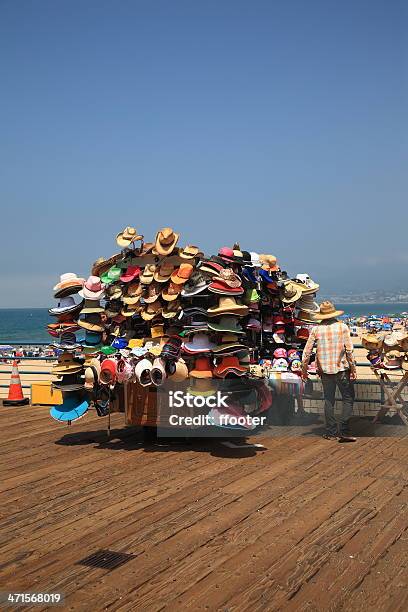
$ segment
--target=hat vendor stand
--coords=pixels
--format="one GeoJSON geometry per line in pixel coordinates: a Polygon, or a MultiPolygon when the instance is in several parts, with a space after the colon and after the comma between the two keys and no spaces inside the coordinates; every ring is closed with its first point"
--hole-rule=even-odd
{"type": "Polygon", "coordinates": [[[274,256],[241,251],[239,244],[220,248],[217,255],[208,257],[195,245],[179,246],[180,235],[171,228],[161,228],[152,242],[146,242],[134,227],[127,227],[115,237],[121,251],[107,259],[101,258],[94,263],[88,280],[79,279],[73,274],[62,275],[60,282],[54,289],[60,304],[49,312],[59,320],[49,331],[60,340],[52,346],[58,351],[58,361],[53,373],[63,379],[54,383],[63,390],[63,405],[51,408],[51,416],[68,423],[83,417],[92,401],[99,417],[107,416],[107,437],[111,436],[112,412],[124,412],[126,424],[152,427],[169,425],[170,408],[167,394],[157,392],[181,389],[194,397],[208,398],[222,388],[227,398],[227,406],[186,409],[185,414],[211,416],[213,435],[246,437],[258,428],[249,424],[230,424],[248,416],[268,415],[276,411],[274,398],[299,396],[303,388],[300,373],[301,350],[307,339],[307,330],[312,323],[313,298],[319,287],[305,273],[291,280],[280,268],[274,256]],[[77,292],[82,300],[75,302],[73,297],[77,292]],[[229,418],[226,426],[223,417],[229,418]]]}

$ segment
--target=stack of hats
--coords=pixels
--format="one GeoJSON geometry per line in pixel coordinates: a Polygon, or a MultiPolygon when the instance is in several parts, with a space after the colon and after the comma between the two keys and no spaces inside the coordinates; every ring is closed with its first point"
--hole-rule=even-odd
{"type": "Polygon", "coordinates": [[[363,335],[361,340],[363,347],[367,349],[367,358],[374,369],[401,370],[408,371],[408,335],[406,331],[402,330],[400,331],[392,331],[384,335],[382,334],[368,332],[363,335]]]}
{"type": "MultiPolygon", "coordinates": [[[[179,246],[180,235],[170,227],[160,229],[152,242],[145,242],[143,235],[129,225],[115,237],[119,252],[107,259],[99,258],[92,267],[90,276],[86,281],[73,275],[62,275],[56,294],[61,303],[49,313],[60,318],[49,328],[50,334],[59,339],[60,359],[53,372],[61,378],[55,383],[69,394],[71,416],[73,394],[87,392],[93,399],[99,415],[106,414],[111,394],[116,385],[132,382],[154,389],[167,382],[176,385],[184,381],[192,395],[213,395],[219,380],[237,385],[242,378],[248,383],[257,365],[263,361],[270,363],[270,367],[257,370],[267,377],[268,371],[299,376],[301,350],[316,319],[317,306],[314,296],[319,287],[306,273],[291,279],[279,266],[275,255],[242,250],[238,244],[220,247],[216,256],[206,257],[196,245],[179,246]],[[74,301],[74,293],[78,293],[83,302],[74,301]],[[76,335],[80,329],[84,335],[80,340],[76,335]]],[[[232,392],[234,411],[244,411],[235,388],[232,392]]]]}
{"type": "Polygon", "coordinates": [[[54,297],[59,300],[57,306],[50,308],[48,313],[57,321],[48,325],[48,330],[51,336],[58,339],[53,342],[51,346],[58,351],[58,361],[52,369],[52,374],[58,378],[51,384],[62,391],[63,403],[52,407],[50,413],[53,418],[59,421],[70,422],[79,418],[87,411],[89,404],[83,397],[83,361],[76,356],[82,345],[77,341],[76,332],[80,329],[78,321],[79,314],[84,305],[84,301],[75,301],[74,294],[80,294],[85,282],[83,278],[78,278],[76,274],[68,273],[61,275],[59,283],[54,287],[54,297]]]}

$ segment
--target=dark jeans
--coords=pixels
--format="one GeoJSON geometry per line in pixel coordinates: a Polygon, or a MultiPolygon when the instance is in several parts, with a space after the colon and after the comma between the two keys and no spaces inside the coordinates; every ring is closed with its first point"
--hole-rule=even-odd
{"type": "Polygon", "coordinates": [[[321,377],[325,402],[325,416],[327,433],[331,435],[338,435],[338,429],[340,429],[340,435],[344,435],[349,434],[349,420],[352,414],[355,395],[354,385],[350,378],[350,370],[346,370],[335,374],[330,374],[322,373],[321,377]],[[338,387],[341,394],[343,407],[339,425],[334,415],[335,401],[335,397],[336,387],[338,387]]]}

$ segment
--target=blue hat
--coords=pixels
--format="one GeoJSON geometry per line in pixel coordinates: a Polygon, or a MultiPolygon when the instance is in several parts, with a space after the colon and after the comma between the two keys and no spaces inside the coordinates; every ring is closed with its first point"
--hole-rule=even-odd
{"type": "Polygon", "coordinates": [[[128,341],[124,338],[118,337],[120,338],[115,338],[111,344],[112,347],[120,350],[126,348],[128,345],[128,341]]]}
{"type": "Polygon", "coordinates": [[[76,394],[71,394],[64,398],[63,404],[57,406],[53,406],[50,411],[51,417],[58,421],[62,422],[73,421],[78,419],[85,414],[89,407],[89,403],[76,394]]]}

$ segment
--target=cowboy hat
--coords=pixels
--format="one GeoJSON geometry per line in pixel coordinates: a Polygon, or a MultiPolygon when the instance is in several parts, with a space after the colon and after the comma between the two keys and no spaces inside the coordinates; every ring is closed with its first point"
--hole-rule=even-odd
{"type": "Polygon", "coordinates": [[[167,227],[163,228],[157,233],[155,241],[155,251],[160,255],[166,256],[170,254],[173,250],[177,243],[179,239],[179,234],[175,233],[172,228],[167,227]]]}
{"type": "Polygon", "coordinates": [[[191,259],[201,254],[198,247],[193,245],[188,245],[183,248],[179,250],[179,256],[184,259],[191,259]]]}
{"type": "MultiPolygon", "coordinates": [[[[320,304],[319,312],[314,316],[317,317],[313,320],[327,320],[331,319],[336,318],[344,314],[343,310],[336,309],[332,302],[328,301],[325,301],[320,304]]],[[[304,318],[301,320],[305,320],[304,318]]]]}
{"type": "Polygon", "coordinates": [[[283,287],[280,292],[280,298],[283,303],[291,304],[297,301],[301,298],[302,294],[302,290],[300,286],[290,281],[284,283],[283,287]]]}
{"type": "Polygon", "coordinates": [[[123,248],[129,247],[133,242],[143,239],[143,236],[138,234],[137,230],[132,227],[127,227],[116,236],[116,241],[118,245],[123,248]]]}

